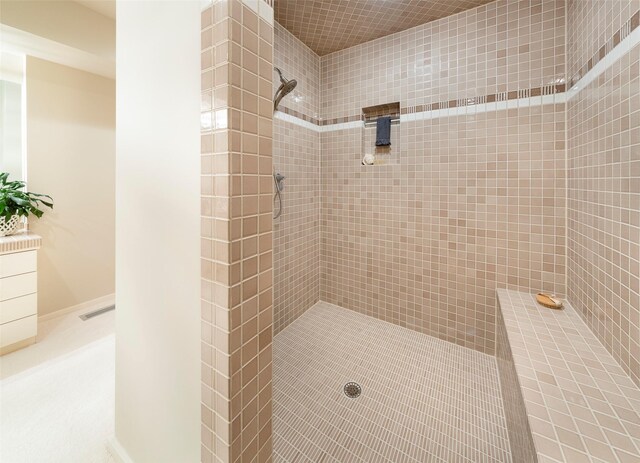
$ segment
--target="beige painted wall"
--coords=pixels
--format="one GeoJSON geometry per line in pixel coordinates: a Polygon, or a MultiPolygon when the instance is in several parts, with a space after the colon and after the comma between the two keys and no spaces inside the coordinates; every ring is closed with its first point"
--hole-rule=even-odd
{"type": "Polygon", "coordinates": [[[27,177],[29,190],[49,194],[55,199],[55,209],[39,220],[31,219],[31,229],[43,237],[43,246],[39,252],[38,267],[39,315],[44,315],[114,293],[115,265],[115,81],[89,73],[28,56],[26,69],[27,83],[27,177]]]}
{"type": "Polygon", "coordinates": [[[82,50],[90,54],[113,59],[115,55],[115,21],[84,6],[73,1],[13,0],[1,0],[0,5],[0,23],[68,46],[82,50]]]}
{"type": "Polygon", "coordinates": [[[117,5],[117,163],[116,190],[117,204],[116,249],[117,277],[115,435],[110,447],[121,461],[141,463],[195,463],[200,461],[200,178],[200,3],[196,1],[169,1],[122,2],[117,5]]]}

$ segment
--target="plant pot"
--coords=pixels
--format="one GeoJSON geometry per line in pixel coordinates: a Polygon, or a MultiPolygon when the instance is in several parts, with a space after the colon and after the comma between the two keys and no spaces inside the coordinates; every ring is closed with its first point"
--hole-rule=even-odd
{"type": "Polygon", "coordinates": [[[19,224],[20,219],[18,215],[13,215],[7,222],[4,217],[0,217],[0,236],[6,236],[11,235],[15,233],[19,224]]]}

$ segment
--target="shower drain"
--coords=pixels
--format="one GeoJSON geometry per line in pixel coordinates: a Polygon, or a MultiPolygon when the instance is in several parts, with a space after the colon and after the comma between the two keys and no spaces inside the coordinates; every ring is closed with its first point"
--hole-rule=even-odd
{"type": "Polygon", "coordinates": [[[356,398],[360,396],[362,391],[362,390],[361,386],[357,383],[353,382],[349,382],[344,385],[344,386],[343,390],[345,395],[349,398],[356,398]]]}

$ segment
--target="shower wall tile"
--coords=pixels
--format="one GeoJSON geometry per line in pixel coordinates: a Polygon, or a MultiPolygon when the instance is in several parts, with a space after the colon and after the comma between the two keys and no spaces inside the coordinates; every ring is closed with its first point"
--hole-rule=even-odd
{"type": "Polygon", "coordinates": [[[560,82],[565,76],[565,0],[499,0],[446,18],[321,57],[322,106],[321,117],[328,119],[359,115],[363,107],[396,102],[405,107],[539,87],[560,82]]]}
{"type": "Polygon", "coordinates": [[[218,0],[202,12],[202,113],[201,117],[202,187],[202,406],[201,462],[271,462],[271,349],[273,314],[272,223],[272,120],[271,99],[273,55],[273,9],[265,2],[218,0]]]}
{"type": "MultiPolygon", "coordinates": [[[[278,333],[319,300],[320,292],[320,207],[321,203],[320,190],[320,133],[275,118],[274,123],[274,168],[287,177],[282,195],[283,213],[274,223],[274,335],[278,333]]],[[[274,210],[278,209],[278,202],[275,200],[274,210]]]]}
{"type": "Polygon", "coordinates": [[[640,11],[640,0],[567,0],[567,76],[569,80],[579,75],[580,71],[591,59],[601,60],[600,52],[604,45],[603,53],[608,53],[619,40],[613,37],[634,14],[640,11]]]}
{"type": "MultiPolygon", "coordinates": [[[[274,242],[274,334],[278,333],[319,300],[320,236],[320,133],[289,122],[276,117],[273,121],[274,132],[273,149],[273,169],[286,176],[285,189],[282,193],[283,213],[274,222],[273,238],[274,242]]],[[[302,115],[317,119],[319,108],[320,86],[320,61],[317,55],[276,22],[275,27],[275,49],[274,62],[288,79],[296,79],[298,84],[295,90],[281,101],[280,109],[290,109],[302,115]]],[[[280,83],[279,79],[274,72],[273,89],[274,93],[280,83]]],[[[280,206],[274,198],[274,211],[280,206]]]]}
{"type": "MultiPolygon", "coordinates": [[[[640,385],[640,115],[640,46],[636,46],[624,55],[599,77],[580,91],[567,105],[568,125],[568,294],[570,301],[596,335],[636,384],[640,385]]],[[[577,20],[570,23],[571,47],[577,57],[587,57],[611,38],[604,34],[615,33],[617,25],[630,19],[619,16],[636,12],[640,4],[636,1],[607,1],[595,8],[594,2],[578,2],[573,6],[577,20]]]]}
{"type": "MultiPolygon", "coordinates": [[[[354,129],[322,133],[321,299],[487,353],[495,353],[495,287],[565,294],[565,105],[547,105],[474,114],[472,105],[467,115],[401,123],[392,134],[392,153],[379,156],[387,165],[361,167],[362,155],[374,151],[372,129],[354,129]]],[[[565,73],[564,51],[565,5],[564,0],[522,1],[499,1],[321,58],[322,114],[325,119],[360,114],[362,107],[399,102],[401,107],[528,89],[561,82],[565,73]]]]}
{"type": "Polygon", "coordinates": [[[398,163],[371,167],[361,166],[361,128],[322,133],[322,239],[321,300],[328,302],[491,354],[495,352],[495,287],[565,293],[565,239],[565,115],[563,103],[404,123],[400,123],[398,163]]]}
{"type": "MultiPolygon", "coordinates": [[[[284,98],[280,104],[280,108],[286,108],[318,120],[320,109],[320,57],[276,21],[275,26],[275,40],[274,65],[282,71],[285,78],[297,80],[297,85],[293,92],[284,98]]],[[[273,88],[274,95],[280,83],[279,78],[274,71],[273,88]]]]}

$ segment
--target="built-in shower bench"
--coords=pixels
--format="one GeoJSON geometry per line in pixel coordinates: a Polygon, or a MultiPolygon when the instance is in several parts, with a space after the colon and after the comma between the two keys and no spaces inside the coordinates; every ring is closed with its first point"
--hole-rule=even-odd
{"type": "Polygon", "coordinates": [[[497,357],[511,447],[514,462],[607,462],[640,463],[640,390],[589,329],[574,309],[566,303],[563,310],[548,309],[537,304],[534,295],[518,291],[499,289],[497,293],[497,357]]]}

